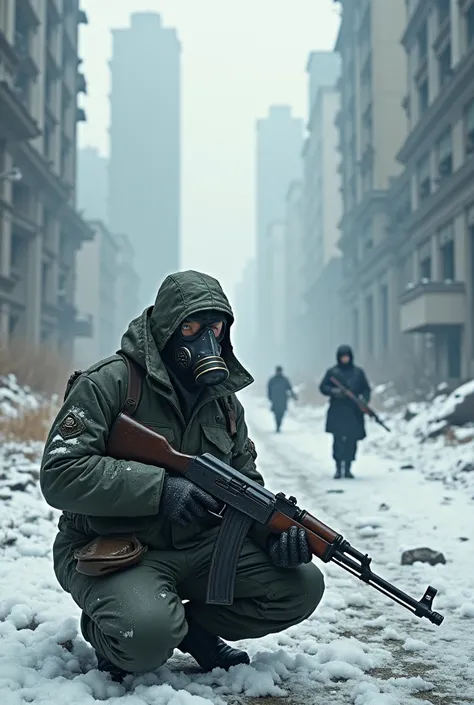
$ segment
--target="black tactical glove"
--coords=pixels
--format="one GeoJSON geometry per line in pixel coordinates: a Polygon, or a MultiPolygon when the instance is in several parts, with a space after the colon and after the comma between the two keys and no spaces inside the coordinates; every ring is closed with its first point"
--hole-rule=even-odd
{"type": "Polygon", "coordinates": [[[160,506],[160,510],[169,521],[174,522],[184,527],[193,522],[193,520],[205,518],[209,510],[217,514],[223,505],[220,502],[185,478],[178,476],[173,476],[165,474],[160,506]]]}
{"type": "Polygon", "coordinates": [[[293,526],[278,536],[272,535],[267,539],[267,549],[271,561],[275,566],[283,568],[294,568],[304,563],[309,563],[312,559],[312,555],[304,529],[293,526]]]}

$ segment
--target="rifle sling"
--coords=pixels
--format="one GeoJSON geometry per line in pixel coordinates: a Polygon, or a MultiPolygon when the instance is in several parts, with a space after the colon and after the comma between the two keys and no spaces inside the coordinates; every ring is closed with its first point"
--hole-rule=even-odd
{"type": "Polygon", "coordinates": [[[224,512],[221,526],[214,544],[207,584],[206,604],[227,605],[233,605],[235,580],[238,562],[244,541],[253,522],[252,518],[231,507],[227,506],[224,512]]]}

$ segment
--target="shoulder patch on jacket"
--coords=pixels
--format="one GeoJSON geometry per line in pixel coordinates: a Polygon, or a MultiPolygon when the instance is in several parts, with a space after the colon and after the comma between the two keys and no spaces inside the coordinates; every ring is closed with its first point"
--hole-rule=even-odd
{"type": "Polygon", "coordinates": [[[258,456],[254,442],[249,438],[248,438],[246,442],[245,447],[246,451],[250,454],[253,460],[255,461],[258,456]]]}
{"type": "Polygon", "coordinates": [[[58,430],[59,435],[65,440],[67,440],[78,436],[85,431],[86,427],[84,423],[75,412],[69,411],[59,425],[58,430]]]}

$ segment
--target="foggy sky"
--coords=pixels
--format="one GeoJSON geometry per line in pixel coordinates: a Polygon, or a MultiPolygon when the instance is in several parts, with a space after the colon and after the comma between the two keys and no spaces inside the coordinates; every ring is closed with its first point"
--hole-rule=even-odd
{"type": "Polygon", "coordinates": [[[254,164],[255,120],[266,115],[269,104],[291,104],[297,116],[306,117],[307,105],[306,61],[310,50],[333,50],[339,19],[337,6],[329,0],[188,0],[81,0],[81,6],[88,14],[89,24],[80,28],[80,51],[88,84],[88,95],[81,97],[81,104],[87,111],[87,122],[79,126],[79,147],[95,146],[104,154],[108,154],[109,94],[110,85],[108,61],[111,51],[110,29],[129,25],[129,14],[136,11],[153,10],[161,13],[165,26],[176,26],[182,45],[183,92],[182,167],[182,267],[203,270],[219,278],[231,296],[246,261],[254,253],[254,164]],[[224,255],[230,251],[234,252],[231,260],[224,255]]]}

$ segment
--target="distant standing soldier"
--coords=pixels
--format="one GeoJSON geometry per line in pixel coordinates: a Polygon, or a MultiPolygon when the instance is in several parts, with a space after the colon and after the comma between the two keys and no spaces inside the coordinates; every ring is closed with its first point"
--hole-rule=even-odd
{"type": "Polygon", "coordinates": [[[371,390],[365,373],[363,369],[354,365],[354,358],[352,349],[347,345],[341,345],[337,351],[337,364],[333,367],[328,369],[320,385],[320,390],[323,395],[330,397],[330,403],[327,415],[326,432],[333,434],[333,457],[336,463],[335,480],[343,477],[353,479],[350,466],[356,457],[357,447],[357,442],[366,438],[364,415],[355,402],[349,398],[331,381],[331,377],[336,379],[356,396],[368,403],[370,399],[371,390]]]}
{"type": "Polygon", "coordinates": [[[274,415],[276,424],[276,432],[280,433],[282,421],[287,409],[288,399],[290,397],[296,401],[297,397],[293,390],[290,382],[287,377],[283,374],[283,368],[277,365],[274,376],[270,378],[268,385],[268,398],[271,403],[271,409],[274,415]]]}

